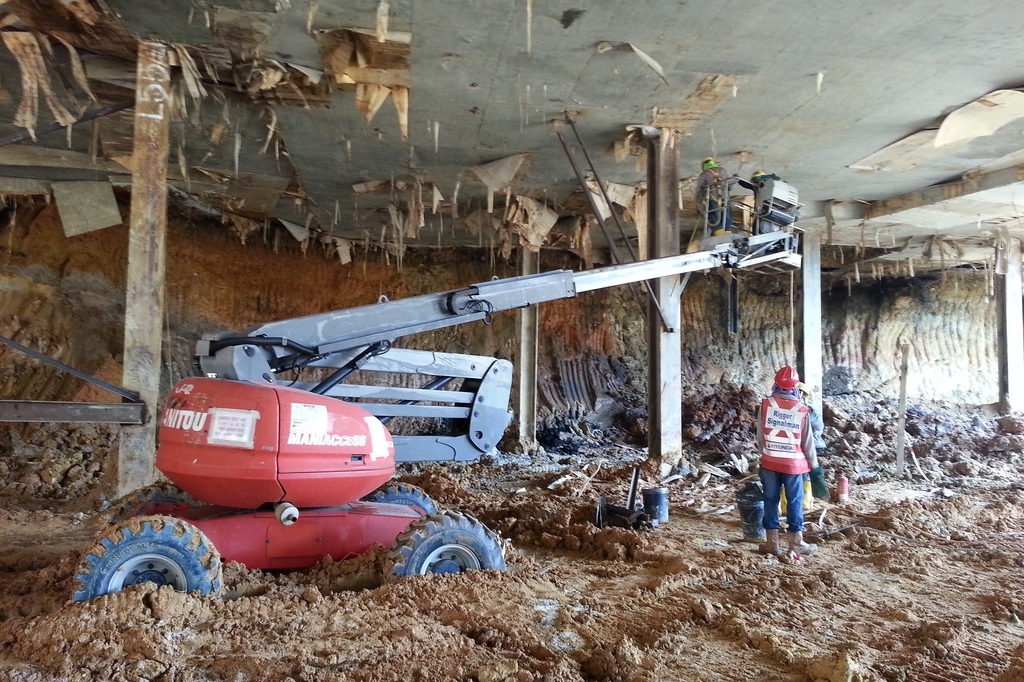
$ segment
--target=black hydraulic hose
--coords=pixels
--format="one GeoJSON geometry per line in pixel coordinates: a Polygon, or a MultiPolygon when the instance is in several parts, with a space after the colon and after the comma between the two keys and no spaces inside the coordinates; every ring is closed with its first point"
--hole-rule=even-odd
{"type": "MultiPolygon", "coordinates": [[[[136,101],[132,100],[119,103],[87,112],[71,124],[72,125],[103,117],[134,106],[136,101]]],[[[32,133],[26,130],[0,138],[0,147],[23,141],[32,138],[32,133]]],[[[68,126],[58,123],[53,123],[34,130],[36,137],[46,134],[63,130],[68,126]]]]}
{"type": "Polygon", "coordinates": [[[354,357],[330,376],[310,389],[311,393],[323,395],[363,365],[367,359],[383,354],[389,351],[391,347],[391,343],[387,341],[380,341],[369,346],[354,357]]]}
{"type": "Polygon", "coordinates": [[[315,356],[320,354],[317,348],[305,345],[284,337],[258,337],[241,336],[237,337],[228,337],[209,341],[209,353],[213,354],[225,348],[243,345],[251,345],[261,347],[278,347],[296,351],[307,356],[315,356]]]}

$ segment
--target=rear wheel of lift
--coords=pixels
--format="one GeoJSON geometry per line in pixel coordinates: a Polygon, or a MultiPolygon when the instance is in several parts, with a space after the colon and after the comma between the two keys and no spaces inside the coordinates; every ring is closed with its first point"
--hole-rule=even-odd
{"type": "Polygon", "coordinates": [[[374,502],[388,504],[396,504],[408,506],[422,514],[432,514],[438,512],[438,508],[425,492],[416,486],[402,483],[393,483],[382,487],[365,499],[374,502]]]}
{"type": "Polygon", "coordinates": [[[218,551],[200,529],[183,520],[166,516],[144,516],[130,519],[113,526],[83,554],[76,576],[77,588],[73,595],[73,601],[85,601],[105,594],[117,592],[129,586],[152,582],[158,586],[171,585],[178,591],[217,595],[222,587],[222,562],[218,551]]]}
{"type": "Polygon", "coordinates": [[[114,502],[112,506],[113,510],[112,521],[119,522],[137,516],[167,514],[180,509],[198,506],[200,502],[171,482],[160,482],[134,491],[114,502]]]}
{"type": "Polygon", "coordinates": [[[386,559],[386,579],[431,573],[459,573],[469,570],[504,570],[506,565],[499,537],[472,516],[449,511],[436,514],[429,514],[414,522],[398,536],[386,559]]]}

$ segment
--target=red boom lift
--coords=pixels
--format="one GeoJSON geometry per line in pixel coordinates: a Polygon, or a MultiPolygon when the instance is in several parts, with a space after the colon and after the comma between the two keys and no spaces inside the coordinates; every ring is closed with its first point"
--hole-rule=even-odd
{"type": "Polygon", "coordinates": [[[729,237],[707,251],[580,272],[562,270],[485,282],[463,289],[266,324],[243,332],[212,335],[198,342],[196,356],[200,376],[180,380],[169,396],[160,428],[156,467],[184,492],[202,503],[187,503],[181,498],[139,497],[138,504],[85,551],[76,575],[75,600],[85,600],[148,581],[202,594],[217,594],[222,586],[222,562],[233,560],[263,570],[305,568],[328,555],[338,560],[364,552],[376,543],[388,547],[387,572],[393,576],[481,569],[503,570],[505,561],[500,538],[471,515],[439,510],[424,493],[410,486],[386,484],[395,472],[396,461],[471,461],[495,449],[512,416],[508,409],[512,380],[512,364],[495,358],[391,347],[402,336],[488,318],[495,312],[578,295],[585,291],[713,268],[799,268],[796,234],[781,230],[767,234],[729,237]],[[385,424],[403,418],[432,419],[446,428],[429,434],[392,436],[385,424]],[[388,386],[395,372],[425,377],[419,388],[388,386]]]}

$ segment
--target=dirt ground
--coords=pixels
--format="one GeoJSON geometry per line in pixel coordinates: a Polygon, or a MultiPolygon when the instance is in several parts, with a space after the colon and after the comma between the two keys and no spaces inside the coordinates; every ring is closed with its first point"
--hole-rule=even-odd
{"type": "MultiPolygon", "coordinates": [[[[654,682],[682,680],[997,680],[1024,681],[1024,420],[949,405],[912,405],[908,411],[905,474],[898,476],[894,453],[898,416],[895,401],[862,394],[829,395],[825,402],[827,452],[821,457],[831,482],[843,471],[853,484],[848,502],[817,502],[807,516],[809,532],[821,535],[818,553],[794,560],[761,555],[743,533],[735,495],[753,475],[753,417],[757,393],[742,387],[683,403],[686,459],[669,474],[669,521],[651,529],[598,528],[593,521],[600,498],[624,505],[633,468],[641,466],[643,487],[660,483],[659,463],[645,461],[647,426],[644,386],[608,379],[598,416],[561,403],[552,381],[539,387],[558,417],[546,418],[538,433],[543,450],[529,456],[505,452],[470,465],[406,466],[399,478],[426,491],[439,506],[473,514],[503,538],[507,571],[426,576],[382,582],[384,548],[298,572],[264,573],[228,563],[221,597],[188,596],[149,584],[83,603],[71,602],[80,555],[110,523],[118,501],[106,499],[117,449],[117,427],[32,424],[0,427],[0,680],[23,682],[106,680],[169,682],[384,682],[394,680],[502,682],[654,682]]],[[[432,254],[435,263],[401,271],[362,262],[346,269],[282,251],[276,268],[266,268],[266,253],[234,244],[190,223],[176,226],[168,277],[172,313],[168,383],[184,370],[196,333],[359,304],[358,295],[398,297],[416,289],[417,281],[464,267],[465,282],[512,274],[504,264],[482,277],[461,255],[432,254]]],[[[66,240],[52,209],[39,207],[39,220],[8,232],[1,248],[10,291],[0,298],[0,332],[111,382],[119,380],[125,235],[107,230],[66,240]]],[[[551,303],[542,319],[558,360],[578,358],[584,349],[606,358],[640,357],[610,329],[628,330],[628,319],[600,326],[581,323],[616,307],[599,298],[574,307],[551,303]]],[[[96,400],[26,362],[8,361],[0,372],[4,397],[96,400]]],[[[441,346],[507,356],[500,319],[479,337],[435,338],[441,346]]],[[[722,366],[718,371],[693,370],[709,382],[743,359],[698,339],[690,345],[722,366]]],[[[754,327],[757,305],[745,307],[747,326],[789,333],[771,317],[754,327]]],[[[959,345],[948,325],[935,337],[959,345]]],[[[584,360],[574,360],[580,377],[594,373],[584,360]]],[[[633,370],[600,368],[614,378],[633,370]]],[[[953,327],[987,329],[974,320],[953,327]]]]}
{"type": "Polygon", "coordinates": [[[228,563],[222,597],[187,595],[148,584],[81,604],[69,601],[80,553],[109,522],[114,506],[82,490],[60,494],[62,480],[86,481],[99,476],[112,439],[101,428],[61,441],[60,427],[42,426],[14,446],[25,469],[4,472],[9,483],[0,500],[0,680],[295,681],[474,680],[478,682],[726,680],[1024,680],[1024,423],[1016,419],[916,405],[908,414],[907,474],[897,477],[894,458],[895,403],[849,398],[826,400],[828,478],[843,470],[852,482],[847,503],[817,501],[808,515],[808,532],[822,534],[817,554],[779,558],[759,554],[745,536],[734,498],[746,478],[726,452],[752,459],[749,416],[734,406],[742,397],[689,405],[693,452],[669,487],[669,521],[650,529],[598,528],[593,521],[599,498],[623,505],[633,467],[642,466],[642,486],[658,483],[641,451],[615,442],[617,433],[570,430],[535,457],[498,456],[470,465],[435,465],[404,469],[400,478],[425,490],[442,507],[470,512],[502,536],[508,570],[381,581],[382,549],[344,561],[325,560],[309,571],[270,574],[228,563]],[[55,451],[79,453],[56,463],[55,451]]]}

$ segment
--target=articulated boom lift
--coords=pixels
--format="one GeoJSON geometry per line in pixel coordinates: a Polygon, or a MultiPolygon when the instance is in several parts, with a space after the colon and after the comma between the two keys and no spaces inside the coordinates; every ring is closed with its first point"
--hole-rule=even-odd
{"type": "Polygon", "coordinates": [[[181,491],[145,491],[121,509],[120,520],[83,555],[77,575],[76,600],[84,600],[146,582],[216,595],[222,587],[221,561],[235,561],[263,570],[306,568],[328,555],[338,559],[361,553],[376,544],[391,548],[386,557],[386,577],[506,567],[499,538],[471,515],[439,510],[422,491],[407,485],[386,485],[395,473],[396,461],[469,461],[495,449],[512,416],[508,409],[513,374],[511,362],[489,357],[397,348],[392,343],[404,336],[487,319],[497,312],[575,296],[586,291],[719,267],[740,269],[800,267],[796,236],[786,230],[748,237],[736,236],[700,252],[579,272],[562,270],[481,283],[465,288],[266,324],[241,333],[220,333],[197,343],[196,361],[202,376],[183,379],[171,390],[161,423],[155,464],[181,491]],[[385,425],[402,417],[446,424],[443,434],[393,436],[385,425]],[[395,375],[410,375],[419,387],[386,386],[395,375]]]}
{"type": "Polygon", "coordinates": [[[753,269],[768,265],[791,268],[800,267],[795,234],[778,231],[750,237],[736,236],[705,251],[578,272],[561,270],[479,283],[463,289],[391,301],[260,325],[241,334],[223,333],[206,337],[197,344],[196,360],[204,376],[261,383],[281,382],[311,393],[340,398],[359,405],[385,422],[404,417],[447,419],[450,432],[443,435],[394,435],[397,462],[473,460],[494,449],[512,418],[508,410],[513,374],[511,362],[490,357],[396,348],[391,345],[403,336],[484,320],[499,311],[527,307],[552,300],[572,298],[584,292],[668,276],[716,268],[753,269]],[[419,389],[344,382],[358,369],[363,380],[373,373],[400,373],[425,377],[419,389]],[[316,383],[278,377],[308,368],[328,368],[329,375],[316,383]]]}

